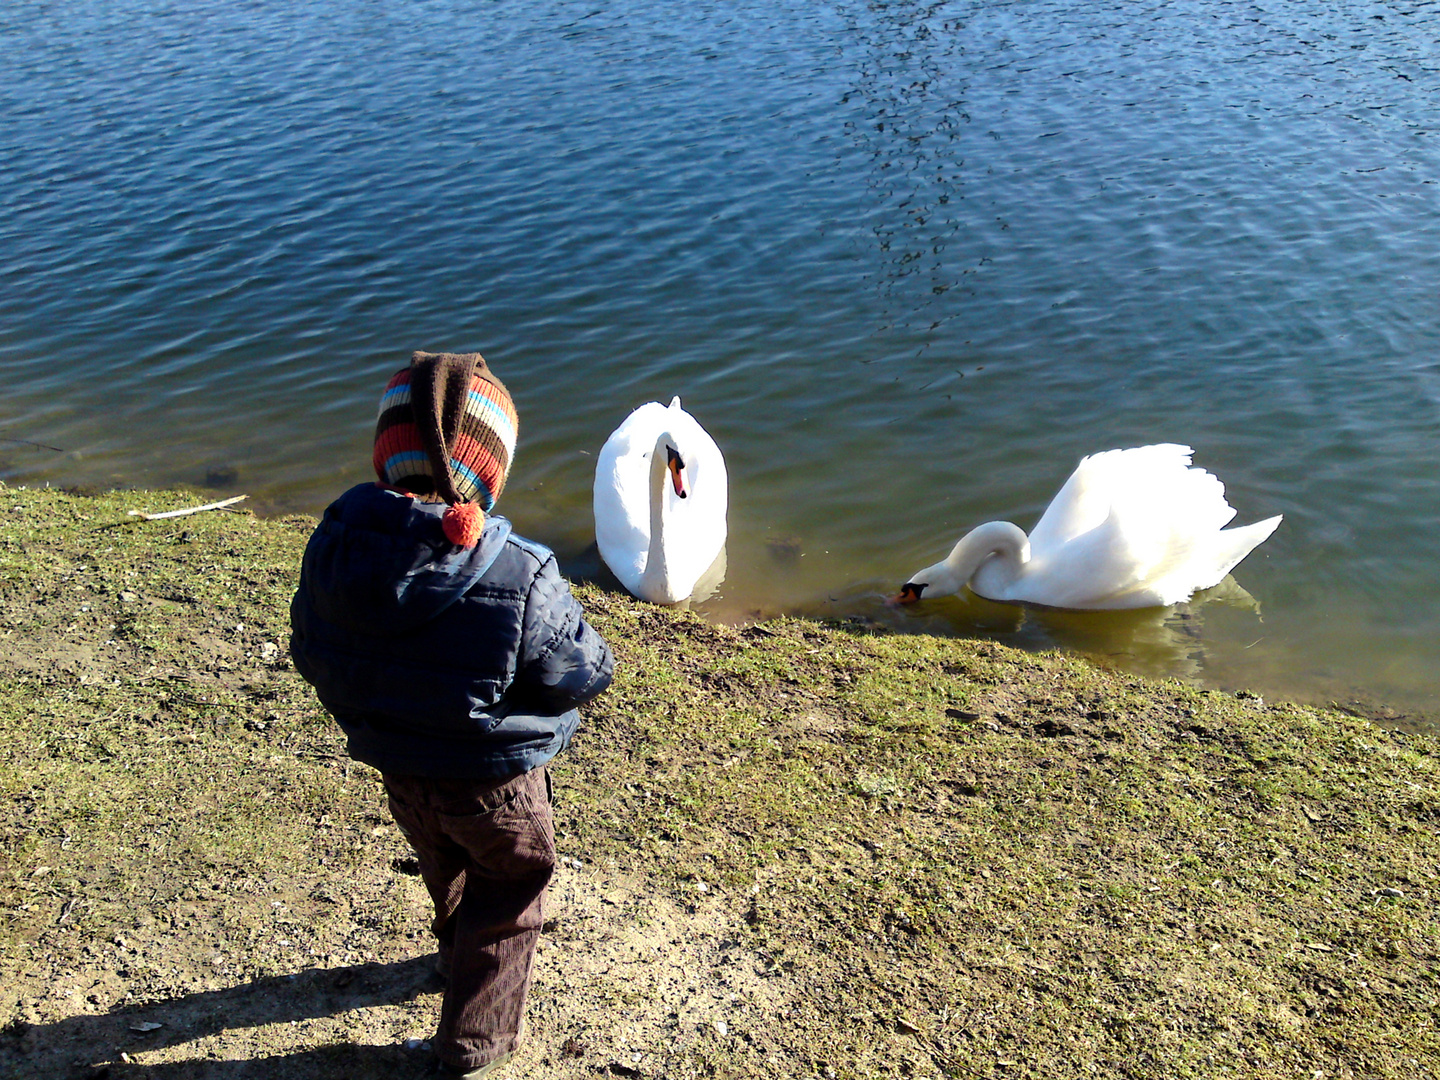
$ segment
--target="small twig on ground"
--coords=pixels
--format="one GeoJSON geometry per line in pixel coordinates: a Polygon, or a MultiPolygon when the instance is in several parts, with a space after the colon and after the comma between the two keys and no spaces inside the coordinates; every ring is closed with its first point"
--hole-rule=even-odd
{"type": "Polygon", "coordinates": [[[241,702],[230,702],[218,700],[210,701],[197,698],[176,696],[172,698],[173,702],[195,706],[208,707],[220,707],[236,709],[249,707],[249,703],[241,702]]]}
{"type": "Polygon", "coordinates": [[[0,436],[0,442],[5,442],[29,446],[61,453],[66,452],[61,448],[55,447],[50,445],[26,439],[4,436],[0,436]]]}
{"type": "Polygon", "coordinates": [[[200,506],[152,514],[137,510],[131,510],[127,512],[129,516],[138,517],[143,520],[152,520],[177,517],[224,508],[247,498],[247,495],[243,494],[228,499],[200,506]]]}
{"type": "Polygon", "coordinates": [[[82,900],[82,896],[78,895],[73,895],[65,904],[60,915],[56,920],[55,925],[63,925],[70,917],[78,903],[82,900]]]}

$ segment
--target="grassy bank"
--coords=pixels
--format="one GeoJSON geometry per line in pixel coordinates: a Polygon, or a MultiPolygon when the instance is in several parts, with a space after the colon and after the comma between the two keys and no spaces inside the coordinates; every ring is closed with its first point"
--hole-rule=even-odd
{"type": "MultiPolygon", "coordinates": [[[[561,866],[531,1007],[532,1039],[506,1077],[1421,1077],[1440,1063],[1440,961],[1437,743],[1428,737],[1385,732],[1347,715],[1109,673],[1064,657],[792,619],[733,630],[586,587],[577,590],[621,661],[618,677],[556,769],[561,866]]],[[[287,660],[288,602],[310,521],[218,513],[144,523],[124,513],[205,502],[191,493],[67,494],[0,489],[0,788],[6,809],[0,839],[0,1074],[9,1077],[388,1077],[420,1074],[426,1056],[403,1043],[428,1036],[439,998],[429,967],[423,891],[368,768],[355,764],[287,660]]]]}

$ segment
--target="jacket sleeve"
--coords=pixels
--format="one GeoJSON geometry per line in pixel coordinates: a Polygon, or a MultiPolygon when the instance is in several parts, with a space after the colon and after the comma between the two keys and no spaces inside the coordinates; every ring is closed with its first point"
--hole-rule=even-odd
{"type": "Polygon", "coordinates": [[[559,714],[593,699],[611,684],[614,663],[610,648],[584,618],[583,609],[571,593],[552,556],[544,561],[529,589],[524,616],[522,648],[517,667],[515,688],[528,706],[544,714],[559,714]]]}

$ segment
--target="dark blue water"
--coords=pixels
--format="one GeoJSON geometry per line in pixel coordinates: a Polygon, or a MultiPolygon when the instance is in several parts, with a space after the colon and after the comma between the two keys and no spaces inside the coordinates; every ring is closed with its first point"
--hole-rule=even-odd
{"type": "Polygon", "coordinates": [[[690,3],[88,3],[20,1],[0,10],[0,360],[0,478],[8,483],[227,484],[270,510],[313,510],[365,475],[377,392],[413,349],[480,349],[514,391],[523,418],[517,468],[501,509],[583,571],[594,452],[632,406],[678,393],[724,447],[731,475],[730,577],[709,610],[721,618],[796,608],[1086,650],[1136,669],[1303,697],[1440,715],[1440,490],[1433,465],[1440,406],[1440,3],[690,3]],[[1243,590],[1169,614],[1049,617],[960,599],[897,618],[877,600],[971,525],[998,516],[1029,527],[1082,453],[1161,440],[1186,442],[1227,485],[1242,522],[1283,512],[1282,529],[1235,572],[1243,590]]]}

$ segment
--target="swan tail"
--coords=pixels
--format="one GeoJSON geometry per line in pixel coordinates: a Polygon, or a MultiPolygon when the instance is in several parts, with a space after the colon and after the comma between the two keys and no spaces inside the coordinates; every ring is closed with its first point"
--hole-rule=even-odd
{"type": "Polygon", "coordinates": [[[1284,515],[1278,515],[1246,526],[1224,530],[1218,534],[1212,554],[1214,573],[1211,581],[1202,581],[1196,585],[1197,589],[1209,588],[1219,583],[1237,565],[1272,534],[1281,522],[1284,515]]]}
{"type": "Polygon", "coordinates": [[[1081,608],[1124,608],[1173,605],[1187,600],[1194,592],[1215,586],[1279,525],[1279,517],[1224,531],[1214,527],[1215,514],[1157,516],[1153,520],[1116,509],[1100,527],[1070,543],[1065,550],[1066,573],[1055,575],[1046,584],[1054,605],[1081,608]],[[1070,587],[1056,591],[1055,586],[1062,581],[1070,587]]]}
{"type": "Polygon", "coordinates": [[[1274,532],[1281,520],[1281,515],[1249,525],[1223,530],[1213,534],[1208,542],[1173,545],[1165,559],[1152,565],[1146,577],[1149,583],[1148,588],[1158,604],[1169,605],[1186,601],[1196,592],[1212,588],[1221,583],[1235,566],[1274,532]]]}
{"type": "Polygon", "coordinates": [[[1164,547],[1164,555],[1145,569],[1142,578],[1147,581],[1157,603],[1167,605],[1183,602],[1196,592],[1216,586],[1256,547],[1271,535],[1282,519],[1279,515],[1250,525],[1210,532],[1208,541],[1200,538],[1202,534],[1173,535],[1172,542],[1164,547]]]}

